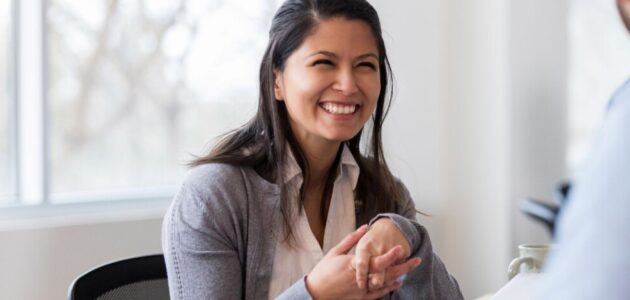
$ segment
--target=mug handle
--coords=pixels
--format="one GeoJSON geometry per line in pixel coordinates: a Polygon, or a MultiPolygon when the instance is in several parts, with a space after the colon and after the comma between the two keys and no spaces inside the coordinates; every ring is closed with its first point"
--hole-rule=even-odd
{"type": "Polygon", "coordinates": [[[533,264],[534,262],[533,258],[529,257],[520,257],[512,260],[509,265],[508,270],[508,276],[509,280],[510,280],[518,274],[521,264],[526,263],[528,263],[533,264]]]}

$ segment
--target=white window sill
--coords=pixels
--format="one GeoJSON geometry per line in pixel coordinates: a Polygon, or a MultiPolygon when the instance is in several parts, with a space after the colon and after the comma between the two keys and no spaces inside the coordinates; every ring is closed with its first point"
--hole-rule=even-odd
{"type": "Polygon", "coordinates": [[[0,231],[8,231],[58,227],[73,226],[87,224],[110,223],[140,220],[161,219],[164,215],[168,206],[173,198],[169,197],[167,198],[158,198],[131,200],[123,200],[90,202],[86,203],[27,205],[12,207],[6,207],[0,208],[0,231]]]}

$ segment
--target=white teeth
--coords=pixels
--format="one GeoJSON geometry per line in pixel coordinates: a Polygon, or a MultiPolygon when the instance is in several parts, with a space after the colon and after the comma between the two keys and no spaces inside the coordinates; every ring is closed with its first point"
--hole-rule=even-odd
{"type": "Polygon", "coordinates": [[[333,114],[351,114],[355,112],[357,106],[355,105],[339,105],[331,103],[324,103],[322,106],[325,110],[333,114]]]}

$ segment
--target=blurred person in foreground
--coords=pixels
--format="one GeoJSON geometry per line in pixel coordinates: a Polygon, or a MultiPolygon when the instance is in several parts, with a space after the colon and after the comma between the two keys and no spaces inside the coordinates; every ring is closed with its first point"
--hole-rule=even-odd
{"type": "MultiPolygon", "coordinates": [[[[541,291],[542,299],[630,299],[630,79],[614,94],[609,103],[606,117],[590,157],[586,161],[584,172],[574,181],[567,206],[562,209],[556,234],[558,246],[551,254],[546,267],[547,276],[541,291]]],[[[624,24],[630,33],[630,0],[617,0],[617,6],[624,24]]]]}

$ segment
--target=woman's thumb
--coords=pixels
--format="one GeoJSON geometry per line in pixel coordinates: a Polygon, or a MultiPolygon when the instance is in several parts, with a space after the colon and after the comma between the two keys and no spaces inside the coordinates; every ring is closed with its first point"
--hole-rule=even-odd
{"type": "Polygon", "coordinates": [[[359,241],[367,231],[367,225],[363,225],[355,231],[349,234],[338,244],[330,250],[330,254],[331,253],[335,255],[340,255],[347,254],[359,241]]]}

